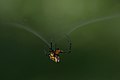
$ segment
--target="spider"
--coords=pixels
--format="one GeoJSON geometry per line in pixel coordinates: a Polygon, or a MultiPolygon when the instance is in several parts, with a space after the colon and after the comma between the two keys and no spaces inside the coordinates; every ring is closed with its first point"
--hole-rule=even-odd
{"type": "MultiPolygon", "coordinates": [[[[55,49],[53,49],[53,43],[52,42],[50,43],[49,54],[46,55],[50,58],[49,59],[57,63],[61,62],[60,61],[59,53],[60,54],[65,53],[71,53],[71,46],[72,44],[69,40],[69,46],[67,51],[64,51],[58,48],[57,49],[55,45],[55,49]]],[[[45,53],[46,53],[46,52],[45,51],[45,53]]]]}

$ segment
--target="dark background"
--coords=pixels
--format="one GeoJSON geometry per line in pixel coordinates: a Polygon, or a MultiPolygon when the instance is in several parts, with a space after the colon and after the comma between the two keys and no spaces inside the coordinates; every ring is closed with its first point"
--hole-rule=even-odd
{"type": "Polygon", "coordinates": [[[0,80],[120,80],[120,0],[0,0],[0,80]],[[72,42],[72,54],[60,54],[61,59],[61,63],[56,63],[52,61],[45,55],[44,50],[46,45],[43,40],[40,39],[33,34],[21,28],[18,28],[17,25],[26,26],[31,29],[38,33],[43,37],[50,43],[51,39],[57,42],[57,46],[64,50],[68,47],[67,39],[63,36],[67,33],[72,29],[73,29],[77,26],[88,21],[106,17],[117,16],[112,18],[91,23],[78,28],[69,34],[72,42]],[[17,24],[16,26],[13,24],[17,24]]]}

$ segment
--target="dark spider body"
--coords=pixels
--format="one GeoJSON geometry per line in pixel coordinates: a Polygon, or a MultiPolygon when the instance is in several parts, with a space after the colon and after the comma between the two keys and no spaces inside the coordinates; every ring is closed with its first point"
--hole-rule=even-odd
{"type": "Polygon", "coordinates": [[[55,49],[53,49],[53,46],[51,41],[50,45],[51,47],[49,49],[49,54],[48,55],[50,59],[51,60],[57,63],[61,62],[60,61],[60,59],[59,54],[64,53],[71,53],[71,42],[69,42],[69,47],[68,51],[64,51],[58,48],[57,49],[55,45],[55,49]]]}
{"type": "Polygon", "coordinates": [[[62,53],[63,53],[63,51],[59,49],[55,49],[57,50],[52,50],[48,51],[51,53],[48,54],[50,59],[57,63],[61,61],[60,60],[59,54],[62,53]]]}

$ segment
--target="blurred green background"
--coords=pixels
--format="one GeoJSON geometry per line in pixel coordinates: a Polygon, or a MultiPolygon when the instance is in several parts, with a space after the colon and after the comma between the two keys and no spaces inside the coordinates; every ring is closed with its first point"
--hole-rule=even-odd
{"type": "Polygon", "coordinates": [[[31,29],[38,33],[43,37],[49,42],[52,38],[56,43],[57,41],[57,46],[64,50],[68,47],[67,41],[63,36],[67,33],[72,29],[81,24],[92,20],[108,16],[113,16],[120,15],[120,0],[0,0],[0,71],[1,77],[0,75],[0,80],[120,80],[120,16],[105,20],[96,22],[86,25],[85,25],[80,28],[78,28],[71,33],[69,35],[71,39],[72,43],[72,54],[64,54],[60,55],[61,59],[61,63],[55,63],[49,60],[49,58],[45,55],[44,51],[46,44],[40,39],[31,33],[23,29],[12,26],[15,24],[26,26],[31,29]]]}

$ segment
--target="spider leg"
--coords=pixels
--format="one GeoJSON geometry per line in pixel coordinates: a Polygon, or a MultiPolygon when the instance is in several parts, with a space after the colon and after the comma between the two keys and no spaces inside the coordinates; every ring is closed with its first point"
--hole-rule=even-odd
{"type": "Polygon", "coordinates": [[[71,53],[71,49],[72,43],[70,41],[69,46],[69,53],[71,53]]]}
{"type": "Polygon", "coordinates": [[[50,42],[50,48],[52,51],[53,44],[52,46],[52,42],[50,42]]]}
{"type": "Polygon", "coordinates": [[[50,44],[51,46],[50,45],[51,49],[51,50],[55,50],[56,48],[56,44],[54,40],[51,40],[50,44]]]}
{"type": "Polygon", "coordinates": [[[51,50],[56,50],[57,46],[56,48],[56,44],[55,40],[51,40],[50,44],[51,46],[51,50]]]}
{"type": "Polygon", "coordinates": [[[48,55],[48,54],[46,50],[44,48],[44,52],[47,57],[48,55]]]}
{"type": "Polygon", "coordinates": [[[67,35],[66,36],[68,43],[68,48],[65,52],[64,50],[64,53],[71,53],[71,49],[72,45],[70,37],[67,35]]]}
{"type": "Polygon", "coordinates": [[[45,46],[44,51],[45,55],[48,56],[49,54],[49,52],[53,51],[47,46],[45,46]]]}
{"type": "Polygon", "coordinates": [[[57,49],[56,44],[55,42],[55,46],[54,44],[55,48],[55,51],[57,49]]]}

